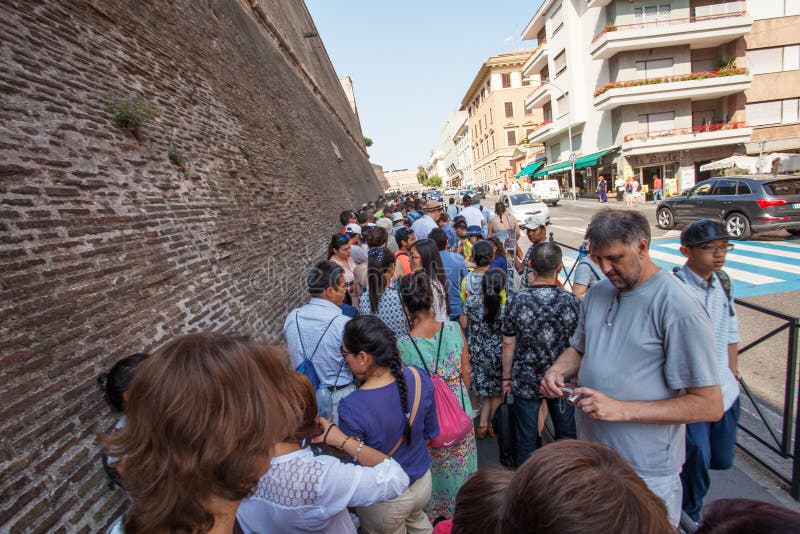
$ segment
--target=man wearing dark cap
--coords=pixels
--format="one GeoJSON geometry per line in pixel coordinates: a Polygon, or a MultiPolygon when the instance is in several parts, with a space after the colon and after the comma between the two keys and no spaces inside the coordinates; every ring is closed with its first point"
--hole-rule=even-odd
{"type": "Polygon", "coordinates": [[[736,441],[736,429],[739,416],[738,353],[738,344],[741,340],[738,333],[738,317],[734,307],[732,281],[722,269],[727,254],[733,247],[722,224],[714,220],[704,219],[692,223],[682,230],[680,251],[687,259],[686,264],[675,273],[704,306],[710,317],[714,331],[714,339],[722,393],[724,413],[722,419],[716,422],[701,422],[686,424],[686,457],[681,474],[683,493],[682,509],[694,520],[698,522],[704,498],[708,491],[710,483],[709,469],[722,470],[732,468],[736,441]]]}

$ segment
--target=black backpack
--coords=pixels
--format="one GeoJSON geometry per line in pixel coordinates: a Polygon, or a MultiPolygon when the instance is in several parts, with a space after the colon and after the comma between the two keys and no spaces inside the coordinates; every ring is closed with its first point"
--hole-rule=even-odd
{"type": "MultiPolygon", "coordinates": [[[[729,275],[725,271],[721,270],[716,272],[717,278],[722,286],[727,298],[729,302],[729,316],[733,317],[735,315],[733,307],[732,287],[729,275]]],[[[673,267],[673,274],[680,280],[686,284],[686,281],[680,271],[680,267],[673,267]]]]}

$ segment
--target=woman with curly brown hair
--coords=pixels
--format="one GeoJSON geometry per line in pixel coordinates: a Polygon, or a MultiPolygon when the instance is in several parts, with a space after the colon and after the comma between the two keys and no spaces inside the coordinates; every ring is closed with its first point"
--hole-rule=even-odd
{"type": "Polygon", "coordinates": [[[198,333],[179,337],[165,344],[140,365],[129,390],[125,426],[115,434],[100,436],[108,454],[119,458],[116,465],[132,501],[123,521],[124,533],[189,533],[228,534],[234,531],[236,511],[241,500],[251,493],[268,466],[274,445],[294,433],[300,420],[298,396],[288,382],[287,355],[278,348],[228,336],[198,333]]]}
{"type": "Polygon", "coordinates": [[[317,403],[313,387],[308,379],[300,373],[290,370],[288,380],[300,397],[303,414],[301,425],[292,435],[275,446],[269,469],[261,478],[253,495],[242,502],[236,515],[245,533],[282,532],[305,533],[330,532],[356,534],[356,529],[347,511],[347,507],[366,506],[396,498],[408,488],[409,479],[397,461],[347,435],[328,420],[317,417],[317,403]],[[316,456],[308,446],[311,441],[322,442],[329,447],[341,451],[350,458],[356,457],[358,464],[344,463],[335,457],[325,454],[316,456]]]}

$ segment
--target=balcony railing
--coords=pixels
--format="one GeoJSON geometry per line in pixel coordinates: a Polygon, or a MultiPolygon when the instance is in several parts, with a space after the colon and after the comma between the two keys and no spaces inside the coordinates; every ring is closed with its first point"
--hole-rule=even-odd
{"type": "Polygon", "coordinates": [[[624,136],[624,142],[628,142],[636,140],[645,140],[655,138],[685,135],[692,135],[701,133],[714,132],[724,130],[738,129],[747,127],[746,122],[727,122],[723,123],[715,123],[697,126],[693,126],[689,128],[682,128],[666,130],[641,132],[624,136]]]}
{"type": "Polygon", "coordinates": [[[527,135],[527,138],[529,138],[538,130],[550,124],[552,124],[553,120],[552,118],[547,118],[549,119],[546,119],[542,122],[529,131],[527,135]]]}
{"type": "Polygon", "coordinates": [[[611,89],[675,82],[687,81],[748,74],[748,69],[740,68],[726,68],[717,70],[696,72],[687,74],[630,80],[609,82],[597,89],[594,93],[594,98],[611,89]]]}
{"type": "Polygon", "coordinates": [[[651,28],[655,26],[662,26],[677,25],[719,19],[744,16],[748,13],[745,11],[737,11],[737,12],[713,14],[709,15],[653,21],[635,23],[622,25],[608,25],[599,33],[593,38],[592,43],[596,42],[604,35],[611,32],[621,31],[633,29],[640,29],[651,28]]]}
{"type": "MultiPolygon", "coordinates": [[[[540,83],[540,84],[534,87],[530,93],[526,96],[525,100],[527,100],[531,98],[533,94],[540,90],[540,89],[546,85],[546,83],[540,83]]],[[[544,82],[550,81],[548,80],[544,80],[544,82]]]]}

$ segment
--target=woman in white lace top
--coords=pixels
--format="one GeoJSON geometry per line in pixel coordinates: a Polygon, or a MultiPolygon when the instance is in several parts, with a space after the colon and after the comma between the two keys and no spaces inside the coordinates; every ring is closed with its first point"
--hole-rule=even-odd
{"type": "Polygon", "coordinates": [[[408,489],[409,478],[398,463],[384,454],[361,443],[358,439],[347,436],[335,425],[318,417],[314,391],[306,376],[296,372],[290,372],[300,395],[305,400],[304,421],[294,435],[275,446],[269,469],[261,478],[253,495],[243,501],[237,512],[237,519],[246,534],[291,532],[319,534],[323,532],[356,533],[356,529],[346,507],[365,506],[393,499],[408,489]],[[311,438],[341,450],[360,464],[345,464],[335,457],[325,455],[315,456],[307,446],[307,440],[311,438]]]}

